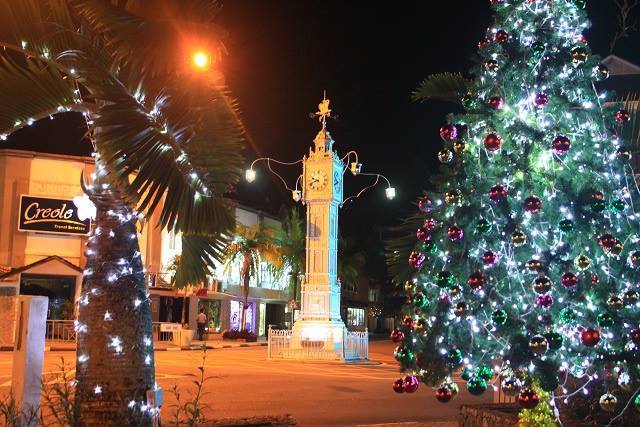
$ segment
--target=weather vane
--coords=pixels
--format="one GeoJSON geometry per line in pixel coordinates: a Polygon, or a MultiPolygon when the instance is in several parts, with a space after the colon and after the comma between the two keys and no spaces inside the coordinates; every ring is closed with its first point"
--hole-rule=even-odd
{"type": "Polygon", "coordinates": [[[322,127],[325,128],[326,126],[326,118],[334,118],[336,117],[331,115],[331,109],[329,108],[330,100],[326,98],[326,89],[323,93],[323,99],[318,106],[318,111],[310,114],[310,118],[318,118],[319,122],[322,123],[322,127]]]}

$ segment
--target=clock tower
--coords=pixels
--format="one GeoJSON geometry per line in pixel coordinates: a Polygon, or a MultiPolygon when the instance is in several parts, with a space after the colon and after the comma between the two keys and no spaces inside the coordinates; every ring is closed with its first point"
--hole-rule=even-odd
{"type": "Polygon", "coordinates": [[[324,350],[337,351],[342,348],[345,327],[340,314],[341,292],[337,274],[338,220],[338,212],[343,199],[343,176],[345,169],[344,163],[333,149],[333,140],[326,127],[326,118],[330,117],[329,100],[324,99],[320,106],[320,110],[317,114],[323,126],[314,139],[314,146],[310,148],[309,154],[303,158],[302,191],[302,201],[307,206],[306,261],[305,279],[302,285],[300,317],[293,326],[294,342],[308,340],[325,342],[324,350]],[[332,341],[334,348],[328,346],[332,341]]]}

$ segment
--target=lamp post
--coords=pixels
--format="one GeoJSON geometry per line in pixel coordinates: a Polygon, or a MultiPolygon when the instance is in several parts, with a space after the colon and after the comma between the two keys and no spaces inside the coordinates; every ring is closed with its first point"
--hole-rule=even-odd
{"type": "MultiPolygon", "coordinates": [[[[337,275],[338,220],[339,210],[347,201],[357,198],[381,181],[386,182],[385,196],[392,200],[396,194],[388,179],[381,174],[362,172],[362,165],[359,161],[357,152],[351,150],[341,158],[333,148],[334,141],[327,129],[327,118],[331,118],[330,101],[325,97],[319,105],[319,111],[312,115],[320,120],[321,127],[308,154],[293,162],[284,162],[266,157],[259,158],[253,161],[245,173],[245,177],[248,182],[253,182],[257,176],[254,167],[258,162],[264,162],[269,170],[276,175],[291,193],[294,201],[303,203],[307,208],[306,247],[306,262],[305,277],[302,285],[301,310],[299,318],[293,326],[291,346],[301,348],[310,343],[322,343],[322,350],[332,352],[339,358],[344,358],[344,340],[346,329],[340,314],[340,286],[337,275]],[[343,195],[343,179],[348,170],[355,176],[367,176],[375,178],[373,182],[355,194],[345,199],[343,195]],[[298,177],[293,187],[289,187],[285,179],[272,169],[272,164],[291,166],[302,164],[302,172],[298,177]]],[[[300,359],[309,354],[301,350],[300,359]]]]}

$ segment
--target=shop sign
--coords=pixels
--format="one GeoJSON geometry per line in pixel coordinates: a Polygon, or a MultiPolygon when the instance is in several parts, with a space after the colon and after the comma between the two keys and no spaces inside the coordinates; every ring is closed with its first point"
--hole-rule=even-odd
{"type": "Polygon", "coordinates": [[[81,235],[89,235],[91,224],[91,219],[84,216],[81,218],[78,212],[78,206],[70,199],[47,198],[25,195],[21,195],[20,202],[20,208],[18,230],[23,231],[60,234],[81,235]]]}
{"type": "Polygon", "coordinates": [[[160,332],[177,332],[181,330],[181,324],[177,323],[166,323],[162,322],[164,323],[160,323],[160,332]]]}

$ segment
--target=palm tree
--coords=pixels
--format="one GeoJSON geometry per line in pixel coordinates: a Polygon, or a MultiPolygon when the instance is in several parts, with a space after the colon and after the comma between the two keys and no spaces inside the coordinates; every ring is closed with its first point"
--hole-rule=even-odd
{"type": "Polygon", "coordinates": [[[243,300],[240,329],[244,329],[246,324],[246,312],[248,308],[248,302],[250,283],[251,278],[255,276],[259,270],[260,262],[267,262],[273,269],[278,270],[282,268],[282,258],[280,253],[274,242],[272,229],[263,228],[258,225],[247,227],[241,224],[237,224],[235,238],[228,246],[224,255],[223,262],[225,273],[229,273],[233,267],[240,266],[240,275],[243,300]]]}
{"type": "Polygon", "coordinates": [[[343,290],[350,290],[357,289],[357,281],[362,271],[364,271],[366,263],[365,253],[356,247],[353,240],[349,238],[341,237],[338,242],[338,258],[337,273],[343,290]]]}
{"type": "Polygon", "coordinates": [[[153,412],[145,409],[145,393],[155,387],[151,316],[136,231],[137,215],[159,212],[159,226],[183,233],[182,261],[176,274],[186,281],[201,281],[216,258],[221,258],[227,239],[236,222],[225,194],[237,181],[240,175],[242,132],[234,105],[222,83],[222,76],[214,67],[196,74],[188,61],[195,46],[221,54],[223,32],[214,22],[220,7],[215,1],[195,0],[178,2],[156,0],[151,8],[147,0],[0,0],[0,42],[4,48],[0,55],[0,91],[8,102],[0,104],[0,136],[4,138],[22,127],[59,113],[82,113],[86,119],[87,133],[96,153],[96,172],[94,181],[83,186],[98,210],[89,243],[77,324],[78,336],[75,401],[76,418],[82,425],[112,425],[125,419],[125,424],[151,425],[153,412]]]}
{"type": "Polygon", "coordinates": [[[285,273],[289,275],[289,284],[292,300],[298,303],[300,299],[301,282],[305,269],[306,243],[306,230],[305,223],[297,208],[293,207],[287,214],[283,222],[281,227],[275,229],[273,239],[275,245],[280,253],[282,260],[282,268],[276,271],[276,276],[281,278],[281,274],[285,273]]]}

